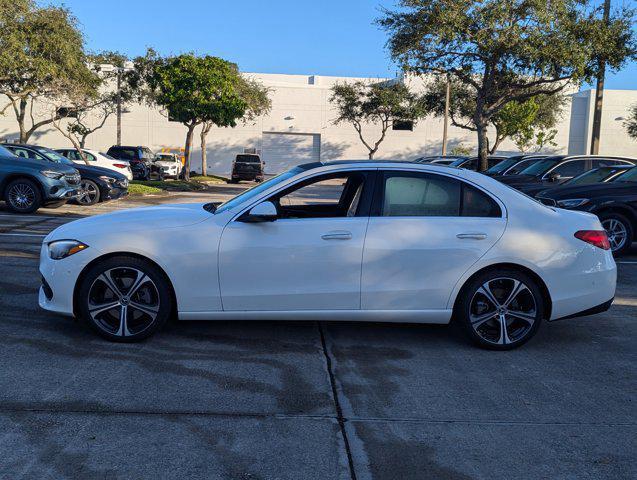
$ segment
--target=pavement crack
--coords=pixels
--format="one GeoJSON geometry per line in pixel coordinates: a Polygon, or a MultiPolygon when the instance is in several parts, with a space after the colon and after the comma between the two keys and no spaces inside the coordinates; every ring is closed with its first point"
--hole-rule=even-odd
{"type": "Polygon", "coordinates": [[[356,474],[350,444],[345,426],[347,420],[344,416],[338,394],[335,377],[332,366],[332,360],[328,351],[322,323],[321,322],[317,322],[318,329],[320,336],[323,353],[325,357],[326,365],[330,381],[335,408],[337,421],[343,438],[351,479],[356,480],[356,474]]]}

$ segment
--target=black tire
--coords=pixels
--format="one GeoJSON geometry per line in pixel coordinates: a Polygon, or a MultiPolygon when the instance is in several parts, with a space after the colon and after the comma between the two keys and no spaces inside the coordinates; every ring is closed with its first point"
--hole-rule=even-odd
{"type": "Polygon", "coordinates": [[[629,219],[620,213],[610,212],[598,215],[603,226],[606,230],[611,244],[612,251],[615,256],[620,256],[626,253],[631,247],[632,241],[634,237],[634,232],[632,224],[629,219]],[[625,232],[623,243],[615,239],[617,238],[616,233],[612,232],[610,228],[614,226],[617,226],[625,232]],[[620,243],[617,248],[614,246],[620,243]]]}
{"type": "Polygon", "coordinates": [[[462,328],[472,342],[482,348],[493,350],[509,350],[519,347],[528,341],[536,334],[545,315],[546,307],[543,295],[535,279],[527,274],[513,268],[486,271],[471,279],[461,290],[454,309],[454,319],[462,328]],[[518,294],[511,299],[509,305],[505,304],[516,285],[520,285],[518,294]],[[486,284],[492,297],[499,305],[495,305],[483,291],[486,284]],[[501,318],[506,326],[503,333],[501,318]],[[521,315],[527,318],[522,320],[521,315]]]}
{"type": "Polygon", "coordinates": [[[39,209],[42,205],[42,197],[38,185],[34,182],[28,179],[17,179],[10,182],[6,187],[4,191],[4,199],[9,210],[15,213],[20,213],[24,214],[33,213],[39,209]]]}
{"type": "Polygon", "coordinates": [[[166,323],[173,310],[173,296],[169,280],[163,272],[151,262],[136,257],[118,256],[106,259],[90,267],[76,293],[75,303],[79,317],[88,323],[93,330],[105,339],[116,342],[129,343],[140,341],[154,334],[166,323]],[[126,320],[124,329],[120,320],[124,304],[126,307],[126,320]],[[129,293],[134,285],[135,279],[141,279],[141,283],[129,298],[129,293]],[[109,287],[107,279],[114,282],[119,294],[109,287]],[[107,309],[100,312],[96,305],[105,305],[107,309]],[[107,308],[112,302],[113,308],[107,308]]]}
{"type": "Polygon", "coordinates": [[[77,203],[82,206],[90,206],[100,202],[101,194],[99,187],[96,183],[92,181],[84,178],[81,182],[81,186],[83,190],[88,190],[85,196],[76,199],[77,203]]]}
{"type": "Polygon", "coordinates": [[[231,184],[235,184],[239,183],[239,180],[235,179],[229,179],[227,183],[231,184]]]}

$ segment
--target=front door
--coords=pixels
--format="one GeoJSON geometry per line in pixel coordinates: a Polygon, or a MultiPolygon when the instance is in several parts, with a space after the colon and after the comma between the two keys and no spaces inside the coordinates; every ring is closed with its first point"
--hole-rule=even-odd
{"type": "Polygon", "coordinates": [[[458,279],[496,243],[503,233],[506,225],[506,218],[497,202],[484,192],[475,187],[451,177],[432,173],[396,171],[388,170],[379,175],[380,187],[374,201],[365,243],[362,274],[362,310],[431,310],[446,309],[450,295],[458,279]]]}
{"type": "Polygon", "coordinates": [[[360,309],[361,260],[371,198],[370,183],[372,176],[364,171],[318,175],[300,182],[268,199],[277,206],[278,218],[273,222],[247,223],[238,218],[228,224],[222,235],[219,252],[219,274],[223,307],[227,311],[349,310],[360,309]]]}

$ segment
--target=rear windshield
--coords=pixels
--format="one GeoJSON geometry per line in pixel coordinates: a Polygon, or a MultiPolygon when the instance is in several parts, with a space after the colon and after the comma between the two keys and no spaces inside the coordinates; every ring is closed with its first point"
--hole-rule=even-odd
{"type": "Polygon", "coordinates": [[[260,163],[260,157],[255,155],[237,155],[236,157],[236,161],[238,162],[251,163],[260,163]]]}
{"type": "Polygon", "coordinates": [[[136,149],[130,148],[116,148],[109,150],[113,156],[114,155],[120,158],[120,159],[133,160],[137,158],[137,153],[136,149]]]}
{"type": "Polygon", "coordinates": [[[153,159],[155,158],[155,154],[148,148],[145,147],[141,149],[141,158],[146,159],[153,159]]]}
{"type": "Polygon", "coordinates": [[[619,183],[626,182],[637,182],[637,167],[633,167],[628,170],[611,181],[619,183]]]}

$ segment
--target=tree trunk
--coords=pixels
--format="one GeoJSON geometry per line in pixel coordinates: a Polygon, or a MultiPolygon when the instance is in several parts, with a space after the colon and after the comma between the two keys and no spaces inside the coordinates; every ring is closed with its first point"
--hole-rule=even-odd
{"type": "Polygon", "coordinates": [[[83,150],[85,148],[86,138],[87,140],[87,135],[83,135],[80,140],[80,145],[83,150]]]}
{"type": "Polygon", "coordinates": [[[192,124],[187,125],[187,133],[186,138],[184,155],[185,159],[184,170],[184,181],[190,181],[190,161],[192,142],[194,130],[196,126],[196,122],[192,124]]]}
{"type": "Polygon", "coordinates": [[[476,123],[478,138],[478,155],[479,159],[478,164],[478,172],[486,171],[488,168],[488,158],[489,150],[486,123],[476,123]]]}
{"type": "Polygon", "coordinates": [[[374,156],[376,152],[375,150],[370,150],[368,156],[369,160],[373,160],[374,156]]]}
{"type": "Polygon", "coordinates": [[[26,98],[21,98],[19,104],[19,112],[17,120],[18,120],[20,135],[20,143],[25,144],[27,143],[30,136],[25,127],[25,122],[27,102],[26,98]]]}
{"type": "Polygon", "coordinates": [[[211,129],[212,125],[208,123],[204,123],[202,127],[201,134],[201,144],[202,166],[202,175],[207,177],[207,136],[211,129]]]}

